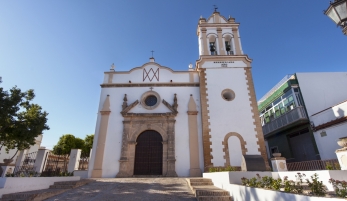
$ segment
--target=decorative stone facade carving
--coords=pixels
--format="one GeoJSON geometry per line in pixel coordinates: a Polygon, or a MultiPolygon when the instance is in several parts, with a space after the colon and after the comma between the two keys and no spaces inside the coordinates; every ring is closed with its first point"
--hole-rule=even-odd
{"type": "Polygon", "coordinates": [[[147,130],[155,130],[162,136],[163,140],[163,161],[162,176],[169,177],[177,177],[175,166],[175,126],[177,111],[163,99],[163,103],[173,112],[163,113],[131,113],[127,111],[134,107],[139,103],[136,101],[123,110],[121,113],[124,119],[123,122],[123,129],[122,142],[120,164],[119,172],[115,177],[129,177],[133,176],[134,170],[136,141],[138,136],[143,132],[147,130]]]}

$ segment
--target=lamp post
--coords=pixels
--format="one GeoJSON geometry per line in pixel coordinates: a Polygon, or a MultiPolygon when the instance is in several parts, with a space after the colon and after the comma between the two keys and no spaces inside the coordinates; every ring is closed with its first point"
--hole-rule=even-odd
{"type": "Polygon", "coordinates": [[[331,18],[335,23],[343,29],[343,32],[346,36],[347,34],[347,0],[334,0],[334,2],[330,2],[330,6],[324,12],[324,14],[331,18]]]}
{"type": "Polygon", "coordinates": [[[0,75],[0,83],[2,83],[2,77],[0,75]]]}

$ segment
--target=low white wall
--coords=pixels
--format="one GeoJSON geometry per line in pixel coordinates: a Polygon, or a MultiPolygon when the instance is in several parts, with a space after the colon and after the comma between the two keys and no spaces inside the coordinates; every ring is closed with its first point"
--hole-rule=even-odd
{"type": "Polygon", "coordinates": [[[257,173],[262,177],[266,176],[270,176],[275,179],[280,178],[283,180],[286,175],[290,181],[291,180],[296,181],[296,177],[297,173],[305,174],[307,179],[312,179],[310,178],[313,174],[317,173],[319,178],[318,180],[323,182],[323,184],[327,187],[329,191],[334,191],[333,186],[328,182],[330,178],[347,181],[347,170],[319,170],[315,171],[294,171],[272,172],[261,172],[241,171],[223,172],[207,173],[203,173],[203,178],[210,178],[214,184],[216,186],[223,189],[225,185],[233,184],[242,185],[241,178],[244,177],[248,179],[255,177],[257,173]]]}
{"type": "Polygon", "coordinates": [[[8,177],[0,178],[0,198],[4,194],[29,191],[36,190],[45,189],[49,188],[49,186],[54,184],[54,182],[65,181],[76,181],[80,180],[80,176],[75,176],[71,177],[8,177]]]}
{"type": "Polygon", "coordinates": [[[247,171],[233,171],[229,172],[223,172],[207,173],[203,173],[203,177],[211,179],[215,186],[220,187],[218,188],[223,188],[224,185],[233,184],[237,184],[241,185],[242,184],[241,179],[242,178],[244,177],[248,179],[255,177],[256,177],[256,174],[258,174],[262,177],[267,176],[272,176],[272,173],[270,172],[265,172],[247,171]]]}
{"type": "Polygon", "coordinates": [[[78,176],[82,179],[88,178],[88,170],[74,170],[73,174],[74,176],[78,176]]]}
{"type": "Polygon", "coordinates": [[[225,185],[223,189],[229,191],[231,196],[233,197],[234,201],[339,201],[343,200],[339,198],[335,198],[317,197],[300,195],[288,193],[285,193],[277,191],[267,190],[259,188],[254,188],[233,184],[228,184],[230,185],[225,185]]]}

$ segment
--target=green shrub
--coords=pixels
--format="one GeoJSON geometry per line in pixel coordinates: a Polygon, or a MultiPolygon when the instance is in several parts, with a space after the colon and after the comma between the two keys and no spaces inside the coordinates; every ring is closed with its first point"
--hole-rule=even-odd
{"type": "Polygon", "coordinates": [[[311,176],[312,183],[309,179],[306,179],[306,183],[307,181],[309,188],[310,186],[311,192],[312,194],[318,196],[324,196],[326,193],[326,191],[322,181],[318,181],[319,178],[317,173],[315,173],[315,174],[311,176]]]}
{"type": "Polygon", "coordinates": [[[346,198],[347,194],[347,182],[345,181],[333,180],[335,179],[330,178],[328,182],[332,184],[334,189],[337,196],[342,198],[346,198]]]}

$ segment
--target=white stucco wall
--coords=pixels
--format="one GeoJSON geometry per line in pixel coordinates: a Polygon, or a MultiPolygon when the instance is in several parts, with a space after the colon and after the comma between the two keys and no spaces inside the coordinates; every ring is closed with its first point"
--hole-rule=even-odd
{"type": "Polygon", "coordinates": [[[347,72],[318,72],[316,73],[296,73],[298,80],[299,84],[308,114],[310,116],[329,107],[336,105],[346,100],[347,100],[346,85],[347,87],[347,72]]]}
{"type": "MultiPolygon", "coordinates": [[[[203,169],[202,129],[201,125],[200,98],[200,94],[199,87],[183,86],[182,87],[160,86],[156,87],[154,86],[152,90],[156,92],[160,95],[161,100],[165,99],[169,104],[173,104],[174,94],[177,93],[178,113],[176,117],[175,128],[175,137],[176,173],[180,176],[189,176],[190,163],[189,146],[188,114],[187,114],[190,95],[192,94],[196,103],[198,112],[197,121],[198,119],[199,156],[201,169],[203,169]]],[[[119,170],[119,159],[120,159],[123,128],[123,118],[120,113],[122,109],[124,94],[127,94],[128,105],[138,100],[141,102],[141,96],[146,92],[151,90],[150,87],[114,87],[110,88],[102,88],[100,98],[99,111],[101,110],[107,95],[109,95],[110,101],[110,108],[111,112],[109,118],[107,134],[103,163],[103,168],[102,177],[115,177],[119,170]]],[[[119,74],[115,73],[113,79],[113,83],[121,83],[128,84],[130,79],[133,83],[148,83],[148,80],[143,82],[143,69],[147,70],[151,68],[158,68],[157,64],[148,63],[141,68],[134,69],[127,73],[119,74]]],[[[191,83],[189,75],[190,71],[177,73],[167,69],[159,67],[160,75],[159,82],[155,79],[150,83],[169,83],[170,81],[184,83],[191,83]]],[[[133,113],[158,113],[171,112],[162,102],[157,108],[151,110],[146,110],[140,103],[129,111],[133,113]]],[[[96,150],[97,136],[100,128],[100,114],[98,114],[98,120],[96,128],[96,134],[94,139],[93,150],[96,150]]],[[[90,177],[95,157],[95,153],[92,154],[88,176],[90,177]]],[[[199,82],[198,73],[193,71],[195,84],[199,82]]]]}
{"type": "MultiPolygon", "coordinates": [[[[134,68],[128,72],[118,72],[116,71],[113,75],[112,83],[120,84],[132,82],[133,83],[169,83],[171,82],[176,83],[189,82],[189,73],[180,71],[175,72],[170,69],[166,67],[163,67],[156,63],[150,62],[141,67],[134,68]],[[154,73],[156,73],[156,77],[153,77],[154,73]]],[[[198,82],[198,72],[192,72],[194,75],[194,82],[198,82]]],[[[104,83],[108,83],[108,76],[107,73],[104,79],[104,83]]],[[[188,64],[187,69],[188,71],[188,64]]]]}
{"type": "Polygon", "coordinates": [[[337,125],[314,132],[314,135],[317,146],[318,149],[320,154],[321,160],[337,159],[337,157],[335,152],[336,150],[342,148],[337,144],[337,140],[342,137],[346,137],[347,135],[347,122],[343,123],[337,125]],[[321,133],[325,131],[326,135],[326,136],[321,137],[321,133]]]}
{"type": "MultiPolygon", "coordinates": [[[[255,128],[253,124],[254,121],[252,111],[248,87],[244,68],[214,68],[212,69],[207,69],[206,72],[208,100],[209,120],[211,132],[212,152],[213,157],[212,162],[214,166],[224,166],[225,161],[222,143],[224,140],[225,135],[231,132],[235,132],[241,135],[246,142],[246,147],[248,151],[246,154],[259,154],[256,135],[255,128]],[[223,99],[221,93],[225,89],[232,89],[235,93],[235,99],[231,101],[227,101],[223,99]]],[[[237,154],[242,155],[241,150],[237,154]]]]}
{"type": "MultiPolygon", "coordinates": [[[[337,124],[330,127],[319,130],[314,133],[315,140],[322,160],[335,159],[337,158],[335,153],[336,149],[340,149],[339,145],[337,144],[337,140],[342,137],[347,137],[346,129],[347,131],[347,122],[343,123],[337,124]],[[325,131],[326,137],[324,134],[325,131]],[[323,133],[323,135],[320,134],[323,133]]],[[[347,116],[347,102],[343,102],[343,103],[336,105],[310,117],[310,120],[314,123],[315,127],[323,124],[334,120],[340,118],[347,116]]]]}

